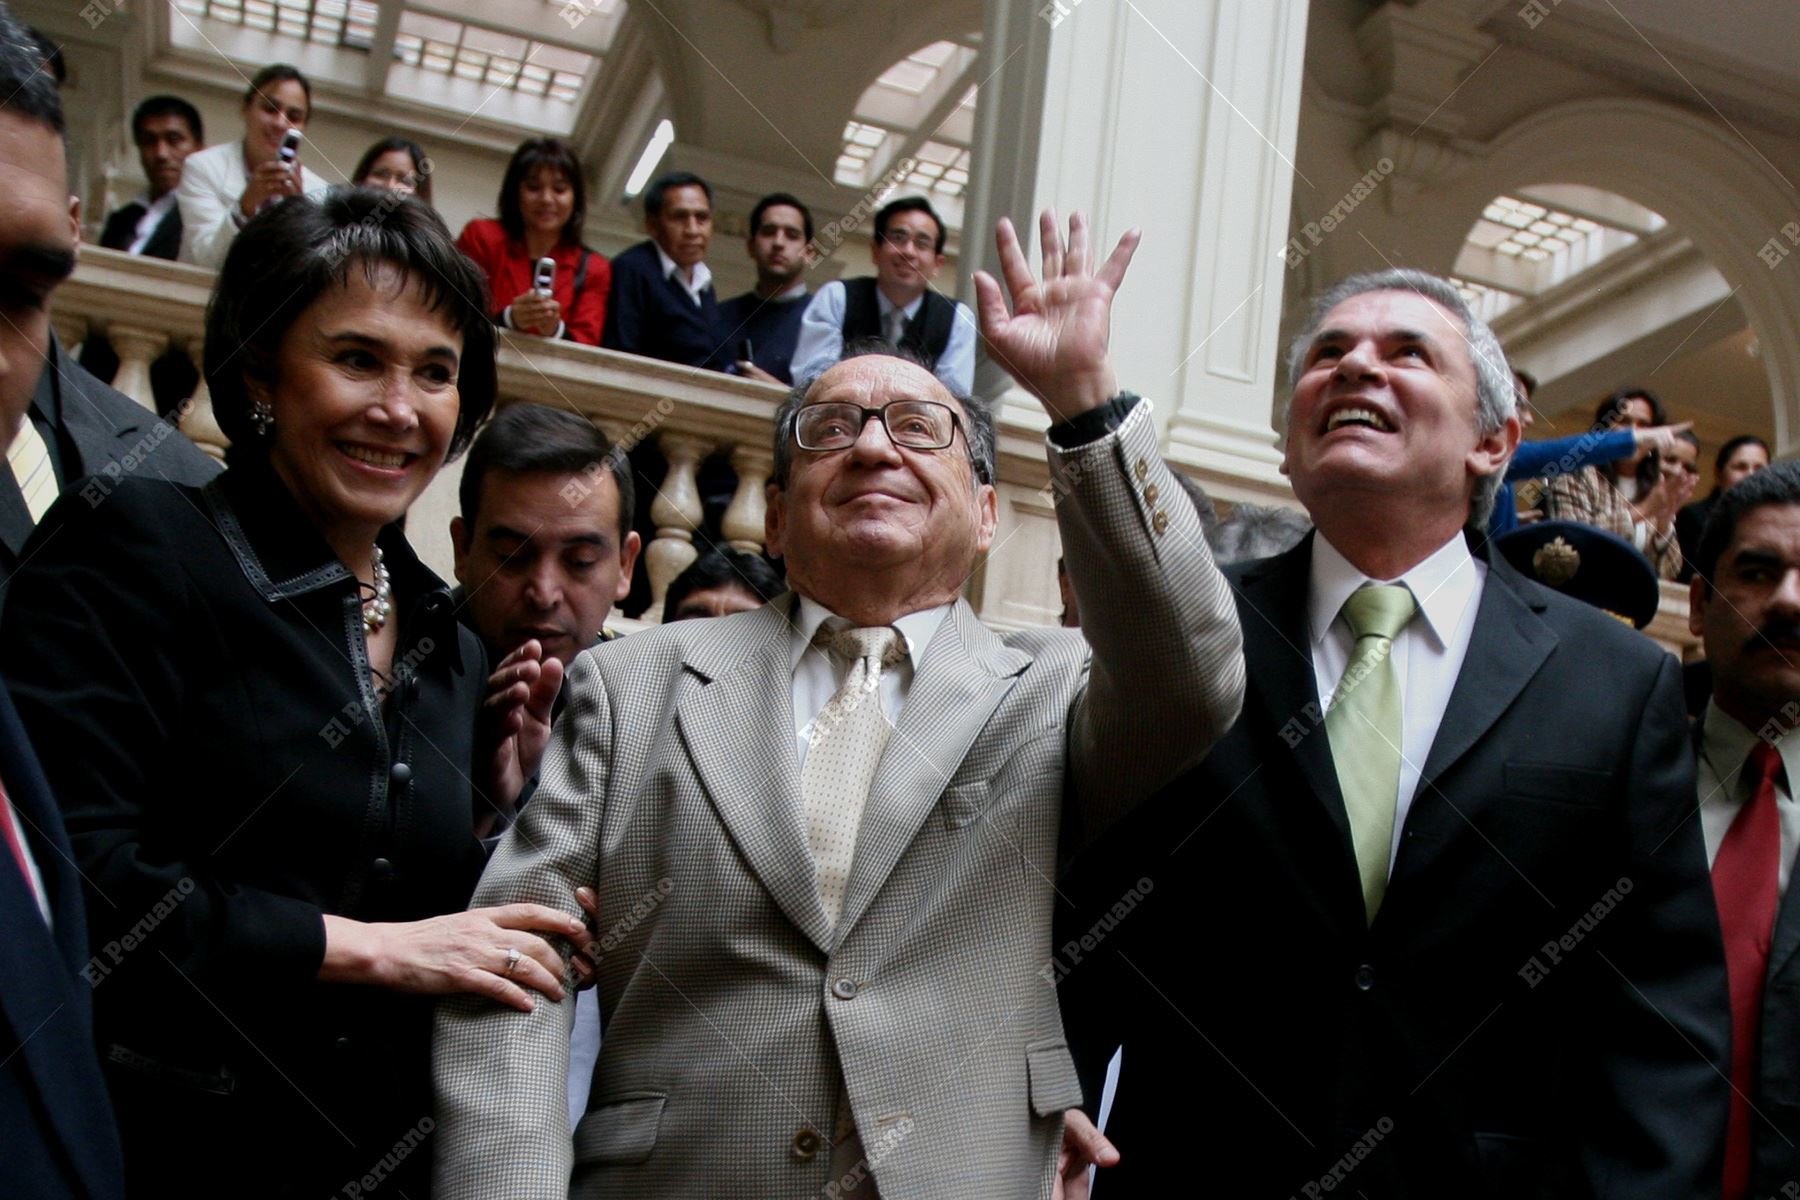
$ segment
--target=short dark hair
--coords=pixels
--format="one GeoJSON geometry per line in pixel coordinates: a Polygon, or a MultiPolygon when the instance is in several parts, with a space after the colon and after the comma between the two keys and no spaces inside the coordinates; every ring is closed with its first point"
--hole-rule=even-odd
{"type": "Polygon", "coordinates": [[[344,283],[358,264],[372,282],[383,264],[394,266],[419,287],[431,311],[443,313],[464,339],[457,378],[460,406],[448,458],[461,454],[494,404],[497,388],[494,329],[487,309],[485,281],[479,269],[457,250],[452,237],[434,210],[415,197],[369,189],[333,188],[320,197],[291,196],[260,211],[235,237],[216,281],[206,318],[204,371],[218,425],[232,442],[229,461],[264,452],[267,443],[251,427],[248,379],[271,379],[281,342],[297,318],[327,290],[344,283]]]}
{"type": "Polygon", "coordinates": [[[812,215],[806,205],[789,193],[777,192],[763,197],[753,208],[750,218],[748,236],[753,238],[759,229],[764,215],[768,208],[779,206],[795,207],[802,214],[805,239],[809,242],[814,238],[814,224],[812,215]]]}
{"type": "Polygon", "coordinates": [[[415,193],[428,205],[431,201],[431,160],[420,143],[404,136],[395,135],[382,139],[371,146],[361,158],[351,176],[352,185],[361,186],[378,159],[387,153],[401,151],[407,153],[413,164],[416,182],[415,193]]]}
{"type": "Polygon", "coordinates": [[[470,449],[459,486],[459,512],[473,537],[486,475],[492,471],[535,474],[583,474],[593,477],[602,463],[610,469],[618,495],[618,534],[621,547],[632,526],[635,501],[630,461],[599,427],[578,413],[534,403],[516,403],[501,409],[478,435],[470,449]]]}
{"type": "Polygon", "coordinates": [[[1755,445],[1762,449],[1766,460],[1773,461],[1773,455],[1767,442],[1757,435],[1746,434],[1734,436],[1723,444],[1715,457],[1715,479],[1709,497],[1717,497],[1721,491],[1718,481],[1730,459],[1738,450],[1747,445],[1755,445]]]}
{"type": "Polygon", "coordinates": [[[669,622],[685,600],[693,593],[723,586],[738,586],[767,602],[785,590],[784,575],[763,556],[727,547],[714,546],[705,551],[668,585],[661,610],[663,623],[669,622]]]}
{"type": "Polygon", "coordinates": [[[524,221],[519,198],[521,187],[540,166],[560,172],[569,181],[573,194],[573,204],[570,217],[560,234],[561,242],[580,246],[585,215],[585,184],[578,155],[570,144],[559,138],[527,139],[519,145],[508,164],[500,189],[497,205],[499,223],[511,238],[522,240],[524,236],[524,221]]]}
{"type": "Polygon", "coordinates": [[[915,211],[924,213],[932,219],[937,228],[935,252],[942,255],[946,241],[945,223],[927,199],[921,195],[897,198],[884,206],[876,213],[873,237],[878,242],[883,240],[891,218],[903,212],[915,211]]]}
{"type": "Polygon", "coordinates": [[[1534,397],[1539,385],[1537,377],[1530,371],[1514,366],[1512,370],[1514,375],[1518,377],[1525,390],[1527,399],[1534,397]]]}
{"type": "Polygon", "coordinates": [[[60,44],[34,27],[26,26],[27,33],[39,50],[42,61],[48,65],[56,85],[59,89],[66,82],[67,76],[66,62],[60,44]]]}
{"type": "Polygon", "coordinates": [[[654,217],[660,214],[667,192],[673,189],[692,186],[699,186],[706,195],[709,209],[714,201],[713,190],[708,182],[692,172],[676,171],[664,175],[655,180],[644,193],[644,209],[647,217],[654,217]]]}
{"type": "Polygon", "coordinates": [[[46,125],[60,137],[66,136],[66,128],[59,90],[53,78],[42,69],[44,58],[32,32],[17,20],[4,5],[0,3],[0,111],[13,112],[46,125]]]}
{"type": "Polygon", "coordinates": [[[253,76],[243,96],[243,103],[247,104],[256,99],[272,84],[290,80],[299,84],[305,96],[309,117],[312,100],[311,82],[294,65],[283,63],[275,63],[264,67],[253,76]]]}
{"type": "MultiPolygon", "coordinates": [[[[958,393],[945,384],[946,388],[961,407],[964,418],[960,422],[976,482],[993,484],[997,473],[995,420],[991,409],[980,401],[958,393]]],[[[794,430],[799,412],[811,387],[824,372],[822,370],[797,381],[778,407],[775,415],[773,480],[778,486],[786,487],[792,464],[794,430]]],[[[838,362],[860,357],[883,356],[900,359],[934,374],[932,364],[910,348],[895,346],[879,338],[856,338],[846,346],[838,362]]]]}
{"type": "Polygon", "coordinates": [[[148,97],[138,104],[132,115],[131,126],[134,144],[138,139],[144,122],[157,117],[170,116],[178,117],[186,123],[192,136],[196,142],[204,144],[204,136],[202,118],[196,107],[183,98],[167,94],[148,97]]]}
{"type": "MultiPolygon", "coordinates": [[[[1623,387],[1608,395],[1596,407],[1593,428],[1605,433],[1620,428],[1632,399],[1643,399],[1651,409],[1653,425],[1660,426],[1668,424],[1667,408],[1655,393],[1641,387],[1623,387]]],[[[1653,449],[1643,459],[1647,468],[1641,478],[1655,479],[1660,468],[1661,455],[1653,449]]],[[[1614,460],[1597,466],[1597,470],[1610,482],[1616,485],[1619,479],[1619,465],[1622,460],[1614,460]]]]}
{"type": "Polygon", "coordinates": [[[1774,464],[1722,492],[1712,505],[1691,561],[1696,576],[1710,592],[1711,578],[1723,553],[1733,540],[1739,520],[1747,513],[1757,508],[1773,505],[1800,505],[1800,462],[1783,462],[1774,464]]]}

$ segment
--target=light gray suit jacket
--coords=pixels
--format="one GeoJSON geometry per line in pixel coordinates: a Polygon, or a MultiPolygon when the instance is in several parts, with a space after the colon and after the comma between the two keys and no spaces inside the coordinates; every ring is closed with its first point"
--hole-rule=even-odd
{"type": "Polygon", "coordinates": [[[1073,450],[1050,449],[1066,556],[1088,627],[994,635],[960,600],[929,643],[870,790],[839,925],[827,925],[803,828],[791,698],[789,596],[750,614],[671,625],[586,652],[576,665],[535,795],[489,866],[473,903],[539,902],[575,912],[574,888],[591,884],[601,896],[596,938],[605,1035],[588,1111],[570,1140],[564,1103],[572,999],[525,1014],[470,996],[444,1001],[437,1019],[438,1140],[435,1194],[439,1197],[807,1197],[826,1193],[840,1082],[883,1198],[1049,1197],[1063,1110],[1081,1102],[1049,972],[1053,886],[1060,844],[1064,857],[1203,753],[1236,719],[1244,669],[1233,598],[1209,556],[1193,508],[1158,456],[1148,404],[1140,402],[1115,432],[1073,450]]]}

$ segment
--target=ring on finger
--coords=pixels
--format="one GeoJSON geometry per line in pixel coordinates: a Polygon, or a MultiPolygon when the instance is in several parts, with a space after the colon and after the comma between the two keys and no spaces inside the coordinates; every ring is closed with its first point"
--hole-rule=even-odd
{"type": "Polygon", "coordinates": [[[506,952],[506,965],[502,976],[510,978],[521,961],[522,955],[520,950],[515,947],[509,947],[506,952]]]}

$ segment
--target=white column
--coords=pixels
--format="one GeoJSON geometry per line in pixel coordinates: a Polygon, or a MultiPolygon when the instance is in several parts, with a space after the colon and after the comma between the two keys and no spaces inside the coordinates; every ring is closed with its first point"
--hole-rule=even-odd
{"type": "Polygon", "coordinates": [[[730,459],[738,478],[736,491],[722,518],[722,532],[732,548],[751,553],[763,553],[766,528],[766,486],[773,469],[773,451],[761,445],[741,444],[732,449],[730,459]]]}
{"type": "MultiPolygon", "coordinates": [[[[1227,499],[1267,499],[1286,493],[1270,418],[1279,386],[1278,339],[1302,72],[1307,0],[988,0],[983,49],[988,58],[977,116],[973,179],[965,226],[966,263],[993,271],[991,224],[1009,214],[1025,236],[1036,270],[1036,212],[1046,206],[1089,213],[1102,254],[1130,227],[1141,227],[1145,238],[1114,310],[1113,349],[1121,384],[1155,400],[1171,458],[1191,465],[1208,487],[1227,499]]],[[[1000,416],[1009,427],[1042,427],[1043,415],[1029,396],[1004,394],[1000,416]]]]}
{"type": "Polygon", "coordinates": [[[178,428],[206,453],[222,461],[230,444],[217,422],[210,396],[210,390],[204,375],[204,339],[194,338],[187,343],[185,350],[201,374],[193,394],[183,402],[175,415],[178,428]]]}
{"type": "Polygon", "coordinates": [[[642,619],[649,621],[660,620],[661,603],[670,583],[699,556],[692,538],[704,515],[697,484],[698,465],[713,447],[708,441],[678,434],[663,434],[657,441],[668,462],[668,470],[649,511],[656,527],[655,536],[645,552],[645,566],[651,582],[652,600],[642,619]]]}
{"type": "Polygon", "coordinates": [[[107,335],[118,358],[119,364],[112,387],[154,412],[156,408],[150,373],[151,364],[169,347],[168,335],[152,330],[120,323],[111,323],[107,329],[107,335]]]}

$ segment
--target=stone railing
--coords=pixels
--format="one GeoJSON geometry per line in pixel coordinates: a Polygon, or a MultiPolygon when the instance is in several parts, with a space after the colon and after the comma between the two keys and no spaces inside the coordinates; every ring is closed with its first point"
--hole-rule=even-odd
{"type": "MultiPolygon", "coordinates": [[[[771,422],[783,392],[772,385],[569,343],[506,334],[498,357],[501,403],[536,402],[583,413],[625,447],[652,441],[668,461],[668,472],[656,487],[651,512],[656,531],[643,556],[654,597],[646,615],[654,620],[667,584],[699,553],[695,543],[704,516],[697,478],[701,462],[716,452],[728,453],[739,482],[723,517],[721,534],[731,545],[748,550],[763,549],[766,483],[772,469],[771,422]]],[[[78,271],[55,295],[53,322],[71,351],[92,331],[107,334],[122,363],[114,385],[150,407],[149,364],[173,347],[199,358],[211,271],[84,246],[78,271]]],[[[1044,416],[1029,407],[1011,403],[999,407],[999,522],[993,546],[970,580],[969,595],[985,622],[1002,629],[1055,623],[1060,607],[1054,569],[1060,548],[1043,446],[1044,416]]],[[[460,462],[443,471],[409,513],[408,533],[424,560],[447,579],[453,571],[448,525],[456,510],[460,462]]],[[[1687,632],[1687,589],[1665,583],[1661,609],[1647,634],[1683,659],[1698,657],[1697,639],[1687,632]]],[[[210,452],[223,455],[224,444],[203,385],[182,410],[181,429],[210,452]]]]}

